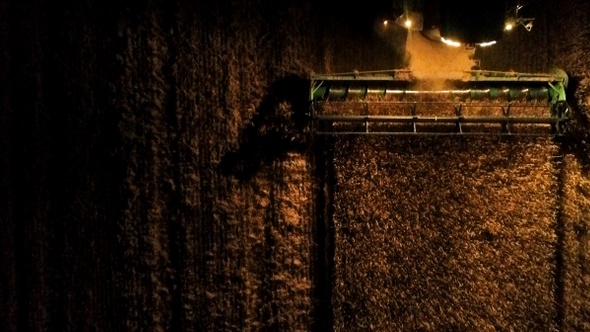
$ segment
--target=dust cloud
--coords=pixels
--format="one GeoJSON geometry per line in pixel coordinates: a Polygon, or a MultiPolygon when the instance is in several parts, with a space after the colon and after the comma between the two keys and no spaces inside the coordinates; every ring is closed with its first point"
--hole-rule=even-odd
{"type": "Polygon", "coordinates": [[[418,31],[408,31],[406,43],[406,50],[409,56],[409,67],[416,78],[422,79],[434,82],[450,79],[459,79],[463,77],[463,72],[471,69],[473,62],[469,56],[474,52],[464,47],[452,47],[436,41],[431,40],[424,36],[418,31]]]}

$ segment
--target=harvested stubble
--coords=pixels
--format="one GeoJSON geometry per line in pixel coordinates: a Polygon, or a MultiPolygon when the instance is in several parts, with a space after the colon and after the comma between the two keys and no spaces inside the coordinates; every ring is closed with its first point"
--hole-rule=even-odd
{"type": "Polygon", "coordinates": [[[563,331],[590,331],[590,294],[586,291],[590,285],[590,237],[589,233],[590,225],[590,180],[587,173],[580,161],[572,155],[566,155],[563,161],[563,216],[559,230],[563,236],[562,242],[559,246],[563,253],[562,290],[563,307],[561,308],[564,322],[563,331]]]}
{"type": "Polygon", "coordinates": [[[335,168],[336,184],[334,197],[335,267],[333,302],[336,331],[492,331],[503,330],[550,331],[555,329],[554,259],[555,249],[556,174],[552,162],[556,147],[550,139],[446,138],[338,137],[335,142],[335,168]]]}

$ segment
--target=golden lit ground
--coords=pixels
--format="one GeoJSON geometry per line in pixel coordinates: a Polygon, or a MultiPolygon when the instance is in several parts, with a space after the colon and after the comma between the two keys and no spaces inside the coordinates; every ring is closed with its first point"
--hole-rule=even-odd
{"type": "Polygon", "coordinates": [[[565,330],[572,331],[590,331],[590,311],[588,307],[590,300],[589,294],[586,290],[590,288],[590,194],[590,180],[588,174],[588,165],[584,165],[572,155],[564,157],[563,173],[564,179],[563,210],[564,214],[560,231],[563,237],[560,249],[563,253],[563,294],[561,294],[564,305],[562,309],[565,320],[565,330]]]}
{"type": "Polygon", "coordinates": [[[388,138],[356,137],[336,139],[334,162],[336,180],[334,197],[335,271],[333,304],[335,312],[335,327],[337,331],[365,330],[382,331],[444,331],[551,330],[555,328],[554,283],[556,236],[555,232],[556,190],[556,173],[552,161],[557,149],[550,139],[505,140],[493,138],[469,139],[445,138],[388,138]]]}

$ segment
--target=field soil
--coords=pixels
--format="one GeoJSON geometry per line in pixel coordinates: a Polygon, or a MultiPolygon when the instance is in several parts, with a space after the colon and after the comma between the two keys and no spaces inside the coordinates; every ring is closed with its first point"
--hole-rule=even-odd
{"type": "Polygon", "coordinates": [[[405,46],[407,34],[401,27],[384,28],[376,18],[390,6],[374,0],[350,8],[337,1],[128,1],[8,1],[0,1],[0,267],[0,331],[590,331],[590,190],[587,112],[590,106],[590,4],[583,1],[535,1],[530,14],[536,17],[532,32],[520,28],[493,47],[476,52],[486,70],[545,71],[561,68],[569,74],[568,96],[575,121],[570,138],[411,138],[357,137],[316,138],[308,130],[310,74],[404,68],[411,65],[405,46]]]}

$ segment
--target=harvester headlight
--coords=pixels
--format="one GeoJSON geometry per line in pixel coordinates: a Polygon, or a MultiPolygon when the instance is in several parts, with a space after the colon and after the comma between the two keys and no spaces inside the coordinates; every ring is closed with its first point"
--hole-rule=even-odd
{"type": "Polygon", "coordinates": [[[511,31],[514,27],[514,23],[512,22],[506,22],[505,27],[504,25],[504,30],[507,31],[511,31]]]}
{"type": "Polygon", "coordinates": [[[486,47],[496,44],[496,41],[491,41],[487,42],[483,42],[478,44],[477,45],[481,47],[486,47]]]}
{"type": "Polygon", "coordinates": [[[447,39],[443,37],[441,37],[441,41],[446,44],[453,47],[457,47],[461,46],[461,43],[458,42],[453,40],[447,39]]]}
{"type": "Polygon", "coordinates": [[[423,27],[423,15],[418,12],[413,12],[409,11],[397,17],[394,22],[398,25],[409,30],[414,31],[422,31],[423,27]]]}

